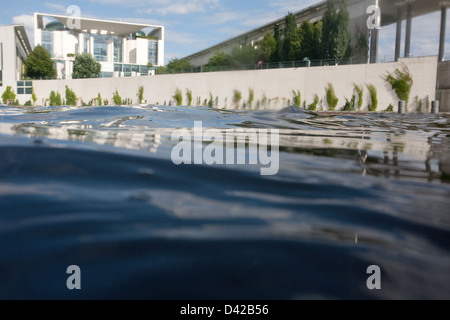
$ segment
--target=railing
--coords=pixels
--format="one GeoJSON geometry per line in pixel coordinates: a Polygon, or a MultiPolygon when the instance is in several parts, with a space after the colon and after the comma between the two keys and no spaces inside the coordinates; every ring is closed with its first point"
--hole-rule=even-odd
{"type": "Polygon", "coordinates": [[[367,59],[357,59],[351,58],[349,59],[343,59],[339,60],[335,59],[308,60],[302,61],[291,61],[267,63],[262,63],[246,65],[223,66],[217,67],[202,66],[200,67],[192,67],[189,69],[170,70],[164,69],[156,69],[156,74],[167,74],[190,73],[200,73],[211,72],[232,71],[253,70],[276,69],[301,68],[324,66],[350,65],[359,64],[367,64],[367,59]]]}

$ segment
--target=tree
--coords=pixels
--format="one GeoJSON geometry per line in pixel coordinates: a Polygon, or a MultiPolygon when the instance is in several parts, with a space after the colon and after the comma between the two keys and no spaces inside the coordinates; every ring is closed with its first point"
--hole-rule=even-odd
{"type": "Polygon", "coordinates": [[[53,65],[53,61],[51,59],[50,55],[45,48],[39,45],[34,48],[34,49],[27,58],[25,62],[25,75],[30,78],[50,78],[52,79],[56,77],[56,71],[53,65]]]}
{"type": "Polygon", "coordinates": [[[73,66],[72,78],[76,79],[83,78],[98,78],[100,74],[101,70],[101,64],[96,61],[91,55],[87,53],[76,55],[73,66]]]}
{"type": "Polygon", "coordinates": [[[190,71],[192,67],[188,59],[184,58],[185,59],[172,58],[166,66],[165,71],[166,69],[168,73],[179,73],[185,71],[190,71]]]}
{"type": "Polygon", "coordinates": [[[319,50],[322,34],[322,23],[320,22],[314,25],[307,20],[303,21],[298,30],[299,35],[298,38],[301,39],[301,46],[297,56],[296,55],[296,60],[302,60],[306,57],[311,60],[316,59],[320,59],[320,54],[319,50]]]}
{"type": "Polygon", "coordinates": [[[350,40],[350,32],[348,31],[349,15],[345,1],[342,0],[339,14],[335,7],[335,0],[327,0],[327,10],[325,13],[323,20],[322,45],[321,54],[323,58],[334,59],[339,60],[350,56],[351,52],[350,40]]]}
{"type": "Polygon", "coordinates": [[[49,99],[50,101],[50,106],[61,106],[62,104],[61,96],[60,96],[59,92],[55,93],[55,91],[51,91],[49,99]]]}
{"type": "Polygon", "coordinates": [[[275,39],[270,32],[271,31],[267,31],[263,39],[260,44],[259,49],[258,47],[259,55],[260,59],[265,62],[269,62],[274,53],[275,53],[277,44],[275,39]]]}
{"type": "Polygon", "coordinates": [[[297,26],[295,17],[292,13],[288,13],[288,14],[285,18],[285,26],[283,42],[282,41],[281,56],[282,60],[287,61],[294,60],[296,44],[295,43],[299,44],[302,40],[298,38],[299,34],[297,32],[297,26]]]}

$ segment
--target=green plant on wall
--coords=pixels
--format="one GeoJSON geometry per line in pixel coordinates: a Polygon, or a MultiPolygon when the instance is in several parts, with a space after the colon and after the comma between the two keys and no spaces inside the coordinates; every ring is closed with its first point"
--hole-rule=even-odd
{"type": "Polygon", "coordinates": [[[358,85],[355,83],[353,83],[354,89],[357,95],[358,101],[358,105],[357,103],[358,110],[360,110],[363,104],[363,86],[358,85]]]}
{"type": "Polygon", "coordinates": [[[366,86],[367,87],[369,91],[370,97],[371,98],[370,102],[368,106],[368,110],[372,112],[376,111],[378,106],[377,91],[376,87],[374,85],[370,84],[366,86]]]}
{"type": "Polygon", "coordinates": [[[142,86],[140,86],[138,90],[137,96],[138,98],[138,103],[141,104],[143,103],[144,97],[144,87],[142,86]]]}
{"type": "Polygon", "coordinates": [[[188,89],[186,89],[187,98],[188,102],[188,106],[191,106],[192,104],[193,99],[192,90],[188,89]]]}
{"type": "Polygon", "coordinates": [[[102,102],[103,102],[100,92],[99,91],[97,99],[98,103],[98,106],[102,106],[102,102]]]}
{"type": "Polygon", "coordinates": [[[119,94],[118,90],[116,88],[116,90],[113,94],[113,101],[116,106],[120,106],[122,103],[122,99],[119,94]]]}
{"type": "Polygon", "coordinates": [[[299,90],[295,91],[296,90],[292,90],[293,102],[295,106],[300,107],[301,105],[301,94],[299,90]]]}
{"type": "Polygon", "coordinates": [[[311,103],[308,107],[309,110],[313,111],[317,110],[317,106],[319,102],[319,100],[320,100],[318,95],[316,94],[314,95],[314,99],[313,103],[311,103]]]}
{"type": "Polygon", "coordinates": [[[77,102],[77,98],[76,95],[73,90],[72,90],[66,85],[65,95],[66,103],[67,105],[72,106],[76,106],[77,102]]]}
{"type": "Polygon", "coordinates": [[[15,95],[14,91],[11,86],[7,86],[6,89],[2,95],[2,100],[4,104],[7,104],[9,100],[10,101],[15,101],[16,97],[16,93],[15,95]]]}
{"type": "Polygon", "coordinates": [[[55,93],[55,91],[51,91],[50,96],[49,95],[50,106],[61,106],[62,104],[61,96],[60,96],[59,92],[55,93]]]}
{"type": "Polygon", "coordinates": [[[213,95],[210,91],[210,100],[208,102],[208,107],[212,108],[213,107],[214,97],[213,99],[213,95]]]}
{"type": "Polygon", "coordinates": [[[409,70],[407,66],[403,64],[401,68],[396,68],[393,74],[389,72],[382,78],[390,84],[392,88],[396,93],[399,99],[405,101],[408,106],[411,89],[413,85],[413,80],[409,70]]]}
{"type": "Polygon", "coordinates": [[[233,103],[235,104],[236,108],[239,108],[239,105],[242,98],[242,94],[239,90],[235,89],[237,90],[234,90],[233,99],[233,103]]]}
{"type": "Polygon", "coordinates": [[[351,100],[349,101],[346,97],[346,103],[343,108],[342,110],[345,111],[355,111],[355,105],[356,97],[357,96],[353,95],[351,100]]]}
{"type": "Polygon", "coordinates": [[[37,98],[36,94],[35,93],[34,86],[32,86],[32,98],[33,104],[36,104],[37,98]]]}
{"type": "Polygon", "coordinates": [[[333,111],[335,110],[338,103],[338,98],[336,97],[334,88],[332,84],[330,83],[328,83],[325,89],[326,91],[326,95],[327,103],[329,107],[330,110],[333,111]]]}
{"type": "Polygon", "coordinates": [[[182,99],[182,93],[180,89],[178,88],[177,88],[174,93],[173,98],[176,100],[177,106],[183,105],[182,104],[183,97],[182,99]]]}
{"type": "Polygon", "coordinates": [[[250,108],[252,107],[254,100],[254,90],[251,88],[249,88],[249,95],[248,104],[250,108]]]}

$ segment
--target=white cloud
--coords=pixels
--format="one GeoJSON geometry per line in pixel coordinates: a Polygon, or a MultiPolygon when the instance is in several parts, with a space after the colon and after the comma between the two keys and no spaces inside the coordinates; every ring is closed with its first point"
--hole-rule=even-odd
{"type": "Polygon", "coordinates": [[[63,5],[58,3],[45,2],[44,5],[49,8],[53,10],[52,14],[66,14],[68,6],[63,5]]]}
{"type": "Polygon", "coordinates": [[[116,5],[126,7],[145,7],[149,8],[145,10],[141,9],[137,12],[144,13],[154,13],[162,15],[173,14],[184,15],[197,12],[204,12],[210,9],[216,8],[219,4],[220,0],[129,0],[125,1],[121,0],[90,0],[91,2],[98,3],[102,3],[110,5],[116,5]]]}

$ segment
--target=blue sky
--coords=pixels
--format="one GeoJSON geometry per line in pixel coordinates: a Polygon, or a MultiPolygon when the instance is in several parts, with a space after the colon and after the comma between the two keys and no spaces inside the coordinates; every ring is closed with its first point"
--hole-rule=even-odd
{"type": "MultiPolygon", "coordinates": [[[[67,7],[74,5],[79,6],[83,17],[117,20],[162,25],[166,27],[166,46],[165,50],[166,62],[175,57],[181,58],[274,20],[284,16],[290,11],[294,12],[318,2],[318,0],[169,0],[96,0],[46,1],[23,0],[10,2],[4,6],[0,14],[0,24],[4,25],[17,24],[25,24],[32,42],[33,12],[39,12],[57,14],[66,14],[67,7]]],[[[440,24],[440,12],[413,19],[412,40],[412,52],[413,56],[432,55],[437,55],[440,24]]],[[[395,42],[395,24],[381,29],[380,36],[379,58],[389,60],[393,58],[395,42]]],[[[450,17],[447,13],[446,52],[450,59],[450,17]]]]}

